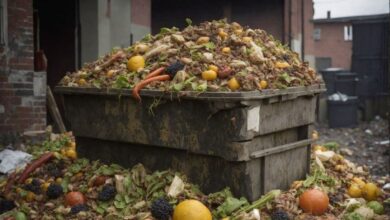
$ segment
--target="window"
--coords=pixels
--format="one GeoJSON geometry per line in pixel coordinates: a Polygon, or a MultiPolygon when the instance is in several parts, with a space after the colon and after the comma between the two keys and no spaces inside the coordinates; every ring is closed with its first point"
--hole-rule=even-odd
{"type": "Polygon", "coordinates": [[[313,36],[314,40],[320,40],[321,38],[321,29],[319,28],[318,28],[314,29],[314,31],[313,36]]]}
{"type": "Polygon", "coordinates": [[[352,25],[347,25],[345,26],[344,27],[344,40],[347,41],[351,41],[352,39],[352,25]]]}
{"type": "Polygon", "coordinates": [[[7,15],[6,12],[7,12],[6,9],[7,8],[6,1],[8,0],[0,0],[0,45],[1,45],[5,44],[6,30],[7,15]]]}

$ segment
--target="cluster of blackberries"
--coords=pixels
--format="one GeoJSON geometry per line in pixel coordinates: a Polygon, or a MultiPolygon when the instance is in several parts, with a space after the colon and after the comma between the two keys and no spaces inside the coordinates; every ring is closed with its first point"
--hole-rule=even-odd
{"type": "Polygon", "coordinates": [[[98,200],[103,201],[108,201],[114,198],[117,192],[116,193],[116,188],[112,185],[105,185],[99,193],[98,196],[98,200]]]}

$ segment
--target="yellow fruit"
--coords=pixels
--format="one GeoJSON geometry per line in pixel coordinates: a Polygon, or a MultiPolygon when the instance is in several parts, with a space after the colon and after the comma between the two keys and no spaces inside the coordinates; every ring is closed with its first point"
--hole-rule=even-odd
{"type": "Polygon", "coordinates": [[[212,71],[218,72],[219,68],[215,65],[209,65],[209,70],[214,70],[212,71]]]}
{"type": "Polygon", "coordinates": [[[137,55],[132,57],[128,60],[127,66],[128,70],[133,71],[137,71],[144,68],[145,66],[145,58],[144,60],[143,56],[137,55]]]}
{"type": "Polygon", "coordinates": [[[225,53],[230,53],[231,51],[230,47],[224,47],[223,49],[222,47],[222,52],[225,53]]]}
{"type": "Polygon", "coordinates": [[[366,184],[361,178],[355,177],[351,180],[356,184],[362,189],[363,189],[366,184]]]}
{"type": "Polygon", "coordinates": [[[199,201],[195,200],[186,200],[184,201],[179,203],[176,207],[173,214],[173,220],[212,220],[212,216],[208,208],[199,201]]]}
{"type": "Polygon", "coordinates": [[[235,77],[231,78],[228,82],[228,86],[232,91],[233,89],[233,91],[238,89],[240,88],[240,84],[239,83],[235,77]]]}
{"type": "Polygon", "coordinates": [[[77,159],[77,153],[76,151],[72,149],[68,149],[67,151],[66,149],[65,156],[71,159],[77,159]]]}
{"type": "Polygon", "coordinates": [[[108,72],[107,70],[106,77],[109,78],[110,78],[114,75],[115,71],[113,70],[109,70],[108,72]]]}
{"type": "Polygon", "coordinates": [[[58,179],[57,177],[55,181],[57,184],[61,184],[62,182],[62,178],[58,177],[58,179]]]}
{"type": "Polygon", "coordinates": [[[209,42],[210,38],[208,37],[200,37],[198,38],[196,43],[199,44],[204,44],[209,42]]]}
{"type": "Polygon", "coordinates": [[[27,202],[31,202],[35,200],[36,195],[32,192],[29,191],[26,196],[26,198],[25,198],[27,202]]]}
{"type": "Polygon", "coordinates": [[[243,37],[242,40],[244,43],[250,43],[252,41],[252,37],[243,37]]]}
{"type": "Polygon", "coordinates": [[[78,85],[80,85],[81,86],[86,84],[86,80],[84,79],[79,79],[78,81],[78,85]]]}
{"type": "Polygon", "coordinates": [[[364,198],[369,201],[371,201],[376,200],[380,193],[380,191],[377,186],[373,183],[366,183],[362,190],[363,199],[364,198]]]}
{"type": "Polygon", "coordinates": [[[202,72],[202,78],[205,80],[212,81],[210,80],[215,80],[217,77],[217,73],[213,70],[209,70],[202,72]]]}
{"type": "Polygon", "coordinates": [[[46,182],[41,185],[41,189],[44,191],[48,191],[47,190],[50,185],[50,183],[48,182],[46,182]]]}
{"type": "Polygon", "coordinates": [[[76,142],[72,141],[71,143],[70,141],[70,146],[69,147],[74,150],[76,150],[76,142]]]}
{"type": "Polygon", "coordinates": [[[228,34],[222,29],[219,29],[218,35],[223,39],[225,39],[226,38],[228,34]]]}
{"type": "Polygon", "coordinates": [[[284,61],[285,62],[276,62],[275,67],[277,68],[281,68],[282,69],[286,68],[290,66],[290,64],[284,61]]]}
{"type": "Polygon", "coordinates": [[[335,170],[341,172],[342,172],[346,171],[347,167],[344,165],[339,164],[335,166],[335,170]]]}
{"type": "Polygon", "coordinates": [[[351,184],[351,185],[348,189],[348,195],[352,197],[353,198],[358,198],[362,197],[362,191],[360,187],[356,184],[351,184]]]}
{"type": "Polygon", "coordinates": [[[33,179],[31,178],[29,178],[25,180],[25,184],[30,184],[31,183],[33,179]]]}
{"type": "Polygon", "coordinates": [[[268,86],[268,82],[264,80],[261,80],[260,83],[260,88],[262,89],[266,89],[268,86]]]}

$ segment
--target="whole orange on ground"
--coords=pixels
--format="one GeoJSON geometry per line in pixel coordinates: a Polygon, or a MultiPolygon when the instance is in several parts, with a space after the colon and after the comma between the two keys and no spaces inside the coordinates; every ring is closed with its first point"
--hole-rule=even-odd
{"type": "Polygon", "coordinates": [[[317,189],[309,189],[302,193],[299,198],[299,205],[306,213],[310,213],[314,215],[322,215],[327,210],[329,203],[329,198],[326,193],[323,192],[317,189]]]}

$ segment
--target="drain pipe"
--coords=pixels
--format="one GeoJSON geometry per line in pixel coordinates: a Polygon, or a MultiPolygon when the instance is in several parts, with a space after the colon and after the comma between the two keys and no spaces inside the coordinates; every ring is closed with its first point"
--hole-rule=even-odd
{"type": "Polygon", "coordinates": [[[304,36],[305,32],[305,28],[304,30],[305,22],[305,15],[304,10],[305,12],[304,1],[306,0],[301,0],[301,11],[302,9],[301,18],[301,37],[302,35],[301,42],[302,40],[301,45],[301,51],[302,61],[304,61],[305,55],[305,34],[304,36]]]}

